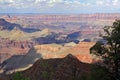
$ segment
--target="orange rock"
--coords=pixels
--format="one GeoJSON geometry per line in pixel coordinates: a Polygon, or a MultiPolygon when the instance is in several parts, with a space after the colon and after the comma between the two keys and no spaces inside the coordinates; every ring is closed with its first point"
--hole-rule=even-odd
{"type": "Polygon", "coordinates": [[[77,57],[80,61],[88,63],[92,63],[93,59],[92,55],[90,54],[89,49],[96,43],[92,42],[79,42],[81,43],[74,45],[76,46],[73,46],[69,47],[71,46],[68,47],[59,45],[55,44],[57,45],[53,44],[55,45],[51,44],[41,45],[36,45],[35,48],[38,54],[39,53],[40,53],[44,59],[55,58],[62,58],[69,54],[71,54],[77,57]]]}

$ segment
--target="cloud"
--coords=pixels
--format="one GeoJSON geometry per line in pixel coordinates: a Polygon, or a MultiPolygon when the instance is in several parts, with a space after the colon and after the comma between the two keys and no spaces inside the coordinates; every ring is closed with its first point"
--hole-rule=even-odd
{"type": "Polygon", "coordinates": [[[26,12],[30,13],[34,12],[39,13],[50,13],[48,12],[53,13],[91,13],[102,12],[100,13],[105,12],[120,12],[120,1],[118,0],[0,0],[0,9],[1,7],[0,13],[2,13],[3,11],[3,13],[8,11],[8,12],[12,11],[13,12],[22,12],[20,13],[24,12],[22,13],[26,12]]]}
{"type": "Polygon", "coordinates": [[[5,4],[3,5],[14,3],[14,1],[12,0],[0,0],[0,4],[5,4]]]}
{"type": "Polygon", "coordinates": [[[118,5],[120,5],[120,1],[118,0],[97,0],[96,3],[99,4],[103,5],[104,6],[105,5],[114,7],[118,5]]]}

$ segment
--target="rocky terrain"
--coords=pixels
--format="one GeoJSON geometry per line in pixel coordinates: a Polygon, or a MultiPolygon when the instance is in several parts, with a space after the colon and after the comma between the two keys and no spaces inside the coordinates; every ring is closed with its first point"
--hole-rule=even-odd
{"type": "Polygon", "coordinates": [[[92,63],[92,56],[90,54],[89,49],[96,43],[92,42],[81,42],[77,44],[73,42],[69,42],[71,43],[67,43],[63,45],[52,44],[40,45],[36,45],[35,48],[36,52],[41,54],[41,55],[44,59],[55,58],[62,58],[69,54],[71,54],[77,57],[80,61],[90,63],[92,63]]]}
{"type": "Polygon", "coordinates": [[[48,29],[42,29],[44,30],[40,31],[41,30],[33,32],[29,33],[25,31],[26,28],[21,27],[21,25],[8,22],[4,19],[0,19],[0,26],[1,30],[0,31],[0,37],[2,38],[6,38],[10,40],[21,41],[29,41],[35,38],[42,37],[46,37],[44,36],[50,35],[50,33],[48,29]]]}
{"type": "Polygon", "coordinates": [[[47,28],[51,30],[51,31],[58,32],[68,32],[72,31],[81,30],[89,31],[90,29],[94,31],[98,31],[106,25],[112,25],[112,23],[115,19],[119,19],[120,18],[120,14],[87,14],[73,15],[75,14],[71,15],[48,15],[32,14],[23,14],[19,15],[21,14],[16,15],[12,14],[13,15],[9,14],[11,15],[1,15],[0,17],[6,19],[8,22],[17,23],[21,25],[25,28],[26,28],[30,27],[28,28],[42,29],[47,28]]]}
{"type": "Polygon", "coordinates": [[[35,61],[41,58],[42,58],[40,54],[35,53],[35,50],[34,52],[33,50],[34,53],[29,53],[25,55],[15,55],[10,58],[6,60],[0,65],[1,69],[0,70],[0,74],[9,74],[20,71],[23,71],[27,69],[33,65],[35,61]]]}
{"type": "Polygon", "coordinates": [[[83,63],[80,61],[74,56],[70,54],[69,54],[63,58],[46,59],[40,59],[36,61],[33,65],[33,66],[26,70],[21,72],[14,73],[10,75],[5,75],[1,77],[0,75],[0,80],[22,80],[20,79],[27,80],[92,80],[96,79],[103,80],[114,80],[110,74],[106,71],[107,70],[98,66],[94,66],[96,65],[94,64],[83,63]]]}
{"type": "Polygon", "coordinates": [[[79,62],[79,60],[75,57],[72,55],[70,54],[65,57],[64,58],[52,59],[38,60],[32,67],[25,71],[24,71],[23,75],[24,73],[25,77],[29,77],[30,79],[37,80],[48,80],[46,79],[53,80],[51,79],[58,80],[69,80],[80,79],[82,76],[82,74],[86,74],[90,72],[90,65],[88,64],[79,62]]]}
{"type": "Polygon", "coordinates": [[[0,19],[0,63],[1,63],[5,60],[9,58],[14,55],[25,55],[29,50],[31,48],[35,45],[39,44],[34,40],[35,38],[44,37],[48,35],[52,35],[51,34],[48,29],[45,29],[41,31],[38,31],[30,33],[24,31],[24,28],[23,28],[18,24],[8,22],[4,19],[0,19]]]}
{"type": "Polygon", "coordinates": [[[112,25],[113,21],[120,18],[120,14],[91,14],[69,15],[51,15],[29,14],[11,14],[9,15],[0,15],[0,68],[0,73],[3,74],[10,74],[19,71],[24,71],[22,73],[24,77],[28,77],[32,80],[40,80],[38,79],[46,80],[50,79],[61,80],[74,80],[82,78],[82,74],[88,74],[90,70],[90,64],[87,63],[92,63],[98,59],[94,56],[90,54],[89,49],[94,45],[96,41],[104,41],[99,36],[103,31],[103,27],[106,25],[112,25]],[[68,54],[72,54],[73,55],[68,55],[68,54]],[[50,68],[48,68],[49,65],[50,68]]]}
{"type": "Polygon", "coordinates": [[[68,54],[72,54],[74,56],[80,61],[86,63],[93,63],[93,59],[95,63],[95,59],[97,59],[91,55],[90,54],[89,49],[96,43],[90,42],[81,42],[78,44],[77,44],[73,42],[69,43],[67,43],[63,45],[57,44],[47,44],[37,45],[33,47],[35,48],[30,49],[28,53],[25,55],[19,55],[13,56],[10,58],[6,60],[0,65],[1,69],[0,68],[1,73],[10,74],[17,71],[22,71],[27,69],[32,66],[33,63],[37,60],[41,58],[43,59],[47,59],[62,58],[68,55],[68,54]]]}
{"type": "Polygon", "coordinates": [[[88,39],[84,38],[83,34],[84,34],[88,35],[89,33],[89,37],[87,38],[95,36],[94,34],[90,32],[86,33],[83,30],[82,32],[80,31],[74,32],[74,31],[67,33],[69,32],[64,33],[58,32],[59,33],[52,32],[48,29],[47,28],[42,30],[36,31],[35,32],[33,28],[33,31],[29,30],[29,28],[25,28],[20,25],[21,24],[12,23],[12,21],[10,22],[8,22],[9,20],[5,18],[6,19],[2,19],[1,17],[0,22],[0,30],[1,28],[0,33],[0,57],[1,55],[0,61],[1,63],[5,60],[9,58],[14,55],[22,55],[26,54],[29,50],[31,48],[36,45],[41,44],[50,44],[55,43],[60,44],[64,44],[72,42],[79,43],[80,41],[84,41],[88,42],[92,41],[92,39],[88,39]],[[91,33],[91,36],[90,35],[91,33]]]}

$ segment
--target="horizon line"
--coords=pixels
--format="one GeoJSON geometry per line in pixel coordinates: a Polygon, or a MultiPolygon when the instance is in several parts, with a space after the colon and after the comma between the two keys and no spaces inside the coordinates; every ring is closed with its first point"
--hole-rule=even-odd
{"type": "Polygon", "coordinates": [[[112,13],[108,12],[110,13],[101,12],[97,12],[95,13],[0,13],[1,14],[36,14],[47,15],[52,14],[50,15],[54,14],[52,15],[58,15],[56,14],[61,15],[59,14],[64,15],[73,15],[86,14],[120,14],[120,12],[110,12],[112,13]]]}

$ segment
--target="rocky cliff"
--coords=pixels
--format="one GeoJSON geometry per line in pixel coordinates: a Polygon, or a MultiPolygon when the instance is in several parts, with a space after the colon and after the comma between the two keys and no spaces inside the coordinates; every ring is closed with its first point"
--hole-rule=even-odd
{"type": "Polygon", "coordinates": [[[35,62],[33,66],[27,70],[23,72],[23,74],[25,77],[29,77],[30,79],[31,80],[75,80],[82,79],[84,73],[85,74],[87,75],[90,72],[91,66],[90,64],[83,63],[79,61],[76,57],[70,54],[68,55],[67,56],[63,58],[51,59],[41,59],[36,62],[35,62]]]}

